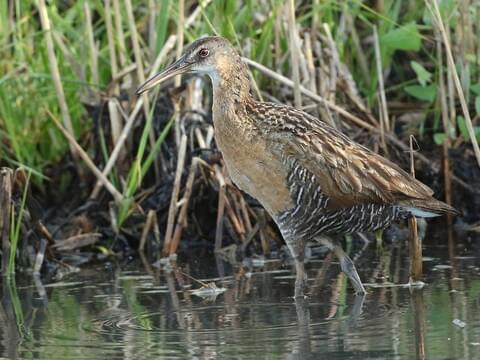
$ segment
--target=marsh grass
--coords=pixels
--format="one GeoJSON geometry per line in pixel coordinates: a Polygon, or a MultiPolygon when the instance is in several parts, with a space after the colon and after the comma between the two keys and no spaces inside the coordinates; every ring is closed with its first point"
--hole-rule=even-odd
{"type": "MultiPolygon", "coordinates": [[[[416,155],[425,167],[438,172],[442,155],[448,164],[449,149],[476,148],[480,135],[480,48],[479,5],[470,0],[443,0],[433,7],[431,2],[385,0],[374,4],[357,0],[300,2],[211,0],[198,2],[118,0],[64,2],[27,0],[0,3],[0,147],[3,165],[28,168],[33,188],[44,203],[61,204],[73,193],[76,206],[88,199],[101,202],[115,197],[114,213],[109,218],[117,236],[133,213],[147,217],[140,203],[146,193],[172,179],[181,136],[188,133],[188,154],[182,176],[188,172],[193,152],[205,147],[213,151],[213,130],[209,121],[209,93],[200,87],[187,87],[181,100],[174,100],[175,115],[162,120],[156,103],[162,98],[178,98],[162,91],[157,97],[137,99],[132,91],[154,69],[162,68],[177,57],[184,45],[205,34],[216,34],[229,38],[255,66],[251,68],[257,95],[263,99],[297,104],[350,134],[359,128],[372,135],[368,145],[386,152],[388,145],[408,151],[406,140],[412,132],[434,160],[430,161],[420,153],[416,155]],[[111,185],[110,195],[103,190],[105,177],[111,185]],[[197,124],[194,130],[184,128],[185,120],[197,124]],[[58,128],[53,119],[61,119],[64,128],[58,128]],[[187,115],[194,107],[198,114],[187,115]],[[74,166],[75,172],[63,170],[74,166]]],[[[226,198],[219,202],[217,225],[222,226],[223,217],[237,233],[238,239],[244,239],[256,216],[223,181],[223,166],[202,164],[202,179],[218,194],[219,187],[226,198]]],[[[473,187],[444,170],[446,198],[451,201],[451,180],[466,189],[473,187]]],[[[12,228],[12,241],[18,241],[21,217],[19,212],[12,228]]],[[[181,204],[173,204],[173,220],[181,204]]],[[[180,194],[186,193],[181,175],[180,194]]],[[[220,244],[223,231],[217,231],[217,239],[220,244]]],[[[165,221],[166,214],[157,213],[165,221]]]]}

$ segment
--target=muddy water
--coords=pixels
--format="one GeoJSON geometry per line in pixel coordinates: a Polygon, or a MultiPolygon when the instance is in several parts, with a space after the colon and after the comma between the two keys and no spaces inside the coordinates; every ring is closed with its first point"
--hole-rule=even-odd
{"type": "Polygon", "coordinates": [[[32,359],[309,359],[480,359],[480,247],[476,244],[479,240],[465,234],[449,245],[444,233],[426,241],[424,250],[425,288],[417,289],[399,286],[408,280],[408,250],[399,242],[381,245],[371,243],[364,247],[361,243],[352,247],[352,256],[361,253],[357,260],[362,278],[369,283],[367,296],[363,298],[354,296],[333,258],[315,248],[308,264],[310,295],[306,301],[294,302],[292,298],[294,280],[291,266],[282,261],[257,259],[234,265],[208,256],[198,258],[178,259],[176,266],[158,268],[140,262],[122,266],[123,271],[113,264],[93,266],[47,284],[28,277],[18,277],[16,284],[3,280],[2,299],[0,313],[0,357],[32,359]],[[204,287],[189,276],[207,283],[214,282],[217,288],[203,289],[203,295],[224,291],[216,297],[199,298],[193,290],[204,287]]]}

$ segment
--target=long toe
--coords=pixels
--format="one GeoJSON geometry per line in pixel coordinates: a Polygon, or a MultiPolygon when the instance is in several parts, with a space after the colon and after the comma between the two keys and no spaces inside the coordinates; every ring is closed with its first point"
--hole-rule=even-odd
{"type": "Polygon", "coordinates": [[[346,254],[342,254],[344,255],[339,259],[342,271],[346,274],[355,290],[356,294],[362,295],[366,293],[365,289],[354,264],[352,260],[346,254]]]}

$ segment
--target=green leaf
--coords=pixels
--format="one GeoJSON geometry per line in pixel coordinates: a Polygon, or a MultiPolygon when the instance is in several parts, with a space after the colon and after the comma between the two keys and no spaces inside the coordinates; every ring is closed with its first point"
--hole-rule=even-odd
{"type": "Polygon", "coordinates": [[[388,32],[382,36],[381,43],[386,46],[392,50],[409,50],[418,51],[421,46],[421,38],[419,33],[415,21],[404,26],[396,28],[388,32]]]}
{"type": "Polygon", "coordinates": [[[475,98],[475,110],[477,115],[480,115],[480,95],[475,98]]]}
{"type": "Polygon", "coordinates": [[[478,95],[480,95],[480,83],[476,83],[478,84],[471,85],[470,89],[471,89],[472,92],[478,95]]]}
{"type": "Polygon", "coordinates": [[[457,124],[460,131],[460,132],[465,140],[467,140],[469,139],[469,135],[468,128],[467,128],[465,120],[463,116],[458,116],[457,119],[457,124]]]}
{"type": "Polygon", "coordinates": [[[432,75],[429,71],[428,71],[419,63],[415,61],[411,61],[410,63],[412,68],[415,72],[418,80],[421,85],[424,86],[431,81],[432,75]]]}
{"type": "Polygon", "coordinates": [[[444,133],[435,133],[433,137],[434,141],[437,145],[442,145],[446,138],[446,134],[444,133]]]}
{"type": "Polygon", "coordinates": [[[406,86],[404,89],[406,93],[420,100],[424,101],[433,102],[435,98],[436,94],[436,86],[432,85],[425,86],[417,85],[412,85],[410,86],[406,86]]]}

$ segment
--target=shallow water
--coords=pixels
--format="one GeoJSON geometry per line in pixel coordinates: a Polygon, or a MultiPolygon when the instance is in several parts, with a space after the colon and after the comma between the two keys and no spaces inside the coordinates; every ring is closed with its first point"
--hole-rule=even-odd
{"type": "MultiPolygon", "coordinates": [[[[355,297],[333,258],[314,251],[308,265],[310,295],[306,302],[294,302],[292,298],[294,278],[290,266],[278,260],[261,260],[235,266],[211,257],[179,259],[172,272],[139,263],[130,264],[122,271],[112,264],[93,266],[49,284],[43,284],[31,278],[18,278],[16,284],[4,282],[0,312],[0,357],[37,359],[297,359],[478,359],[480,350],[480,289],[479,248],[475,240],[463,235],[449,246],[446,234],[441,233],[425,243],[424,252],[425,287],[421,289],[384,285],[389,283],[402,284],[408,280],[408,249],[400,243],[380,246],[372,242],[364,249],[357,262],[362,278],[370,284],[366,298],[355,297]],[[191,291],[203,287],[187,275],[208,283],[215,282],[217,289],[226,288],[225,292],[205,300],[191,291]]],[[[353,258],[360,250],[361,244],[354,247],[353,258]]]]}

